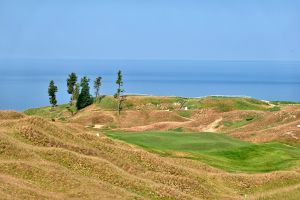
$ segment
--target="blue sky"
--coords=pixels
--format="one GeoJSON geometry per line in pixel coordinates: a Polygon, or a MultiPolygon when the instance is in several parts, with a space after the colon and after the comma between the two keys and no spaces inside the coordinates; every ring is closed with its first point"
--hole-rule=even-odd
{"type": "Polygon", "coordinates": [[[300,0],[294,0],[146,0],[14,0],[0,0],[0,58],[5,58],[74,59],[185,59],[210,60],[300,60],[300,0]]]}

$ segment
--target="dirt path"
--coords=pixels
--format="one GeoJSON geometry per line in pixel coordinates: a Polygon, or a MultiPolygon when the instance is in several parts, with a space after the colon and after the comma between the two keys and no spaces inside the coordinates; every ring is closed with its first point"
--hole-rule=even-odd
{"type": "Polygon", "coordinates": [[[223,119],[222,117],[216,120],[210,124],[205,128],[201,131],[208,132],[216,132],[217,130],[217,128],[216,128],[223,119]]]}

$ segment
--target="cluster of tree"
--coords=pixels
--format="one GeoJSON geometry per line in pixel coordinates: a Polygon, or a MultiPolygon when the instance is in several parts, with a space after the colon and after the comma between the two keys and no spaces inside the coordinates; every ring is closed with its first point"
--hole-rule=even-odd
{"type": "MultiPolygon", "coordinates": [[[[90,93],[90,89],[89,85],[90,79],[87,77],[86,76],[82,77],[80,83],[77,83],[77,76],[75,73],[71,73],[68,78],[67,80],[68,92],[71,96],[70,99],[70,103],[71,107],[74,103],[75,104],[78,110],[83,108],[93,103],[93,98],[90,93]]],[[[97,80],[99,78],[98,76],[97,80]]]]}
{"type": "MultiPolygon", "coordinates": [[[[95,98],[90,94],[90,88],[89,84],[90,80],[89,78],[85,76],[81,78],[80,83],[77,82],[78,77],[75,73],[71,73],[68,77],[67,82],[67,88],[68,88],[67,92],[71,95],[70,100],[70,106],[76,105],[76,108],[79,110],[93,103],[93,100],[98,101],[100,97],[100,90],[102,78],[101,76],[97,77],[94,82],[95,98]]],[[[122,102],[126,99],[123,95],[124,90],[122,87],[123,85],[122,72],[119,70],[117,74],[117,78],[116,82],[117,86],[117,90],[114,96],[117,100],[117,110],[119,114],[120,114],[122,107],[122,102]]],[[[51,80],[49,84],[48,91],[49,99],[50,103],[53,107],[57,106],[57,102],[56,95],[58,89],[53,80],[51,80]]]]}

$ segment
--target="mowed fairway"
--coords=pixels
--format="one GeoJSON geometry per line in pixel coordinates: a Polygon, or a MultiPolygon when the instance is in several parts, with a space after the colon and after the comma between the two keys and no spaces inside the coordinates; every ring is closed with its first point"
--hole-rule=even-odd
{"type": "Polygon", "coordinates": [[[112,138],[124,141],[131,144],[137,145],[145,149],[165,156],[182,157],[193,159],[200,160],[212,166],[233,172],[267,172],[277,170],[284,170],[296,166],[300,159],[300,148],[290,146],[276,142],[258,144],[242,141],[222,134],[210,133],[195,133],[173,132],[106,132],[107,135],[112,138]]]}

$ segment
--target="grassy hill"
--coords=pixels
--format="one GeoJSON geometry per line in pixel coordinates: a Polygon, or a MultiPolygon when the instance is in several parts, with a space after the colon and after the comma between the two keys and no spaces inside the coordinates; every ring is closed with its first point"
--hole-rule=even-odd
{"type": "Polygon", "coordinates": [[[267,102],[249,98],[233,97],[217,97],[195,98],[139,96],[127,96],[120,117],[115,110],[116,102],[111,96],[105,96],[101,101],[77,112],[66,104],[53,108],[49,107],[33,108],[20,113],[11,111],[0,111],[0,199],[199,199],[283,199],[286,192],[288,199],[300,199],[299,141],[300,105],[290,102],[267,102]]]}
{"type": "MultiPolygon", "coordinates": [[[[185,159],[183,155],[171,156],[152,153],[120,141],[108,138],[98,130],[87,129],[76,123],[56,122],[38,117],[32,117],[20,113],[8,111],[0,111],[0,189],[1,199],[181,199],[240,199],[246,196],[255,199],[273,199],[274,195],[286,191],[295,199],[300,196],[297,189],[300,184],[300,174],[297,166],[292,169],[284,166],[286,170],[267,173],[230,173],[210,166],[204,163],[210,163],[200,159],[185,159]]],[[[222,135],[188,133],[186,139],[182,138],[182,133],[170,133],[181,139],[164,136],[168,142],[164,143],[153,142],[150,147],[154,146],[163,153],[175,148],[176,151],[186,153],[194,152],[206,155],[210,154],[223,160],[226,156],[217,154],[225,150],[229,152],[234,148],[241,149],[250,145],[246,142],[241,141],[222,135]],[[175,145],[169,144],[170,140],[179,144],[175,145]],[[202,148],[197,144],[203,144],[202,148]],[[212,151],[213,147],[217,151],[212,151]]],[[[283,149],[276,153],[282,156],[276,160],[283,161],[294,153],[288,148],[279,147],[283,149]]],[[[153,133],[146,133],[150,138],[145,137],[144,141],[151,139],[153,133]]],[[[158,133],[159,138],[167,133],[158,133]]],[[[258,149],[257,153],[265,153],[258,149]]]]}
{"type": "MultiPolygon", "coordinates": [[[[172,97],[146,96],[127,96],[126,100],[124,103],[124,110],[141,110],[145,109],[166,110],[180,110],[181,106],[186,107],[190,110],[210,108],[220,112],[225,112],[235,110],[264,110],[266,111],[272,107],[266,102],[250,98],[240,97],[213,97],[215,96],[200,98],[194,98],[172,97]]],[[[51,117],[58,118],[68,111],[68,104],[63,104],[54,109],[51,110],[49,106],[29,109],[23,112],[29,115],[35,115],[45,117],[51,117]]],[[[94,105],[99,108],[106,110],[115,110],[117,106],[117,101],[111,96],[103,96],[101,100],[94,105]]],[[[280,104],[277,101],[276,104],[280,104]]]]}
{"type": "Polygon", "coordinates": [[[129,131],[154,131],[156,130],[167,131],[175,129],[180,129],[186,132],[216,132],[229,134],[240,139],[249,141],[262,142],[274,141],[283,142],[300,147],[300,144],[296,138],[300,137],[297,125],[300,124],[300,104],[291,102],[268,102],[249,98],[237,97],[216,97],[194,98],[172,97],[138,96],[127,96],[120,117],[116,112],[116,102],[114,98],[110,96],[104,96],[100,101],[76,113],[74,108],[70,108],[66,103],[55,108],[47,107],[29,109],[23,112],[31,116],[37,116],[54,121],[71,122],[91,127],[98,125],[108,129],[120,128],[129,131]]]}

